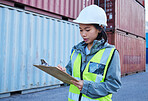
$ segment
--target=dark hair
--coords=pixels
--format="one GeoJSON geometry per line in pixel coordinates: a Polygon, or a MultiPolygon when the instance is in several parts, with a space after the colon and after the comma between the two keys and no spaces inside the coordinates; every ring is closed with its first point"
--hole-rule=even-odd
{"type": "Polygon", "coordinates": [[[105,28],[100,28],[102,27],[97,24],[92,24],[94,27],[100,31],[102,32],[98,33],[98,35],[96,39],[97,40],[101,40],[103,38],[104,39],[104,43],[103,43],[104,45],[107,41],[107,35],[104,29],[105,28]]]}

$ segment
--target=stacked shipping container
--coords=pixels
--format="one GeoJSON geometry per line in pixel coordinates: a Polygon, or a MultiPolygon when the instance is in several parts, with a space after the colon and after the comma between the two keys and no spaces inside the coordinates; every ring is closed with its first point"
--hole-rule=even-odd
{"type": "MultiPolygon", "coordinates": [[[[0,0],[0,4],[8,5],[13,7],[9,7],[1,5],[0,10],[0,25],[4,26],[0,28],[0,33],[1,39],[0,46],[2,50],[0,51],[2,55],[0,57],[1,66],[0,81],[0,91],[1,97],[8,96],[12,93],[9,92],[22,91],[22,93],[29,91],[26,89],[46,87],[53,85],[62,84],[58,80],[46,74],[32,66],[34,64],[39,64],[41,58],[45,58],[51,65],[55,66],[61,64],[65,66],[69,58],[69,54],[64,53],[69,53],[72,46],[77,43],[82,39],[79,34],[79,30],[78,25],[70,22],[62,21],[65,20],[71,21],[77,17],[79,13],[84,7],[94,3],[94,0],[72,0],[74,1],[66,0],[0,0]],[[70,38],[71,42],[67,42],[70,38]],[[20,9],[14,9],[18,7],[20,9]],[[49,18],[53,16],[55,18],[49,18]],[[31,11],[33,12],[26,12],[31,11]]],[[[31,90],[34,91],[36,90],[31,90]]]]}
{"type": "Polygon", "coordinates": [[[61,19],[67,20],[71,20],[70,21],[76,18],[81,10],[85,7],[89,5],[94,4],[94,0],[1,0],[0,2],[4,4],[10,5],[16,7],[23,8],[23,9],[35,12],[42,14],[48,15],[54,17],[61,19]]]}
{"type": "Polygon", "coordinates": [[[101,7],[106,10],[106,12],[108,20],[107,35],[108,33],[109,42],[110,44],[114,44],[119,51],[120,55],[121,63],[121,69],[122,75],[124,75],[135,72],[144,71],[145,69],[145,54],[146,56],[145,47],[145,9],[143,5],[144,3],[143,4],[139,4],[140,2],[136,0],[99,0],[100,6],[101,7]]]}
{"type": "MultiPolygon", "coordinates": [[[[108,20],[108,24],[107,31],[113,30],[115,29],[124,31],[129,33],[140,37],[145,38],[145,10],[143,6],[139,5],[139,3],[138,3],[134,0],[107,0],[106,3],[106,12],[108,20]]],[[[104,9],[105,5],[104,7],[104,0],[100,0],[100,4],[98,5],[104,9]]]]}
{"type": "Polygon", "coordinates": [[[79,29],[78,25],[73,23],[46,16],[35,13],[29,12],[24,10],[16,9],[12,7],[6,6],[0,4],[0,26],[1,24],[0,31],[0,97],[8,96],[12,93],[9,92],[22,91],[23,94],[29,91],[27,89],[34,89],[31,91],[35,91],[34,87],[35,88],[48,87],[52,85],[58,85],[63,83],[33,66],[33,64],[40,64],[40,59],[45,59],[49,64],[53,66],[58,66],[56,65],[60,64],[64,66],[68,63],[70,56],[71,49],[74,44],[76,44],[81,41],[81,38],[79,34],[79,29]]]}
{"type": "Polygon", "coordinates": [[[109,43],[115,45],[118,50],[120,54],[121,70],[122,75],[126,75],[126,74],[142,71],[146,70],[145,69],[145,54],[146,56],[145,47],[145,40],[142,40],[144,39],[139,37],[137,38],[136,36],[129,34],[125,34],[127,33],[122,31],[116,30],[114,31],[116,32],[107,32],[109,40],[109,43]]]}

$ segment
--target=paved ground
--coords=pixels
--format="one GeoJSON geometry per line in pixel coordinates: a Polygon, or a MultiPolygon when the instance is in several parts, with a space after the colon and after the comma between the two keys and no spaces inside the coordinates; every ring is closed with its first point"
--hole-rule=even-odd
{"type": "MultiPolygon", "coordinates": [[[[148,72],[141,72],[143,73],[139,73],[123,77],[122,78],[122,88],[115,94],[113,94],[113,101],[148,101],[148,72]]],[[[38,92],[34,93],[27,94],[21,95],[17,95],[6,98],[0,99],[0,101],[67,101],[68,89],[68,87],[59,87],[61,88],[52,89],[38,92]]]]}
{"type": "Polygon", "coordinates": [[[127,76],[122,78],[122,87],[117,93],[113,95],[113,101],[148,101],[148,72],[142,72],[144,73],[140,73],[127,76]]]}

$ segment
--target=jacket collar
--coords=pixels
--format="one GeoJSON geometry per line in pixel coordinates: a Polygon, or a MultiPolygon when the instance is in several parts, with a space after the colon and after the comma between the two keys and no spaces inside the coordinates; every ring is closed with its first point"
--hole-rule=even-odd
{"type": "MultiPolygon", "coordinates": [[[[100,49],[105,48],[109,46],[110,48],[110,46],[113,47],[112,45],[108,46],[110,45],[106,42],[103,46],[104,40],[104,39],[100,40],[94,40],[93,45],[91,48],[90,53],[90,55],[94,54],[100,50],[100,49]]],[[[77,45],[72,48],[77,51],[79,53],[87,54],[85,52],[85,47],[88,45],[84,42],[86,41],[83,41],[81,42],[77,45]]]]}

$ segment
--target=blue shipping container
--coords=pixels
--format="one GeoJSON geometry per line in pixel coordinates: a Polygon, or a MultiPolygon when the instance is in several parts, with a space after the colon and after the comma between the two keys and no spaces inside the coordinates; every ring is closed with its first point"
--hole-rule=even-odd
{"type": "Polygon", "coordinates": [[[53,66],[58,66],[56,65],[60,64],[64,67],[68,62],[70,58],[71,49],[74,44],[76,44],[82,40],[80,35],[79,33],[79,29],[78,25],[70,22],[57,19],[50,17],[27,11],[18,9],[0,4],[0,94],[5,93],[21,90],[43,87],[60,84],[63,83],[33,66],[33,64],[38,64],[40,63],[40,59],[45,59],[49,64],[53,66]]]}
{"type": "Polygon", "coordinates": [[[146,64],[148,64],[148,48],[146,48],[146,64]]]}
{"type": "Polygon", "coordinates": [[[148,31],[146,34],[146,48],[148,48],[148,31]]]}
{"type": "Polygon", "coordinates": [[[146,34],[146,64],[148,64],[148,31],[146,34]]]}

